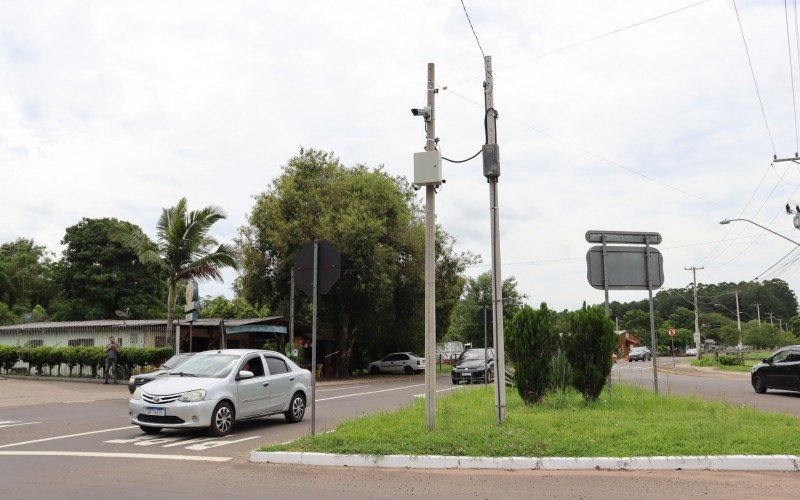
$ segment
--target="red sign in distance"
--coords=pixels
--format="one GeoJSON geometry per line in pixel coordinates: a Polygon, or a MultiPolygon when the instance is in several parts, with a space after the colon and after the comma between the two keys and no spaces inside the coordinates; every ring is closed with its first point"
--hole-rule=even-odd
{"type": "Polygon", "coordinates": [[[675,329],[674,328],[670,328],[668,331],[668,334],[672,337],[674,337],[676,333],[675,329]]]}

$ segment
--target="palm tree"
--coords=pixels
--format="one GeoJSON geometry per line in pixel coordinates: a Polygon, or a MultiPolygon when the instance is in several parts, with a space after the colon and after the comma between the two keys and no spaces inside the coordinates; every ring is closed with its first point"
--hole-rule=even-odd
{"type": "Polygon", "coordinates": [[[134,252],[143,264],[154,267],[168,282],[167,324],[168,332],[172,331],[174,319],[177,285],[180,280],[199,279],[211,279],[222,281],[221,270],[227,267],[238,268],[232,247],[219,243],[207,234],[214,223],[227,217],[221,208],[213,206],[206,207],[201,210],[188,212],[186,198],[182,198],[174,207],[163,209],[157,224],[157,238],[154,243],[139,227],[122,221],[112,233],[112,238],[134,252]]]}

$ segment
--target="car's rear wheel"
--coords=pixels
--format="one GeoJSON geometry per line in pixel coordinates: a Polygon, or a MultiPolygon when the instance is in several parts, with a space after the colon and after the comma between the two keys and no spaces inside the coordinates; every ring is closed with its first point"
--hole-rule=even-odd
{"type": "Polygon", "coordinates": [[[762,377],[758,375],[755,375],[752,380],[752,384],[754,389],[757,393],[762,393],[762,394],[767,392],[767,388],[763,381],[762,377]]]}
{"type": "Polygon", "coordinates": [[[369,371],[371,375],[376,375],[380,373],[380,369],[376,366],[372,365],[374,366],[371,366],[369,371]]]}
{"type": "Polygon", "coordinates": [[[284,414],[287,421],[293,423],[297,423],[303,420],[306,406],[305,399],[302,394],[298,392],[293,395],[288,410],[284,414]]]}
{"type": "Polygon", "coordinates": [[[404,373],[408,375],[413,374],[414,372],[413,368],[410,366],[406,365],[404,368],[404,373]]]}
{"type": "Polygon", "coordinates": [[[157,434],[161,432],[162,428],[160,427],[154,427],[150,426],[140,425],[140,429],[144,432],[148,434],[157,434]]]}
{"type": "Polygon", "coordinates": [[[223,436],[229,433],[233,426],[235,421],[233,409],[230,403],[223,401],[218,404],[213,411],[209,431],[213,436],[223,436]]]}

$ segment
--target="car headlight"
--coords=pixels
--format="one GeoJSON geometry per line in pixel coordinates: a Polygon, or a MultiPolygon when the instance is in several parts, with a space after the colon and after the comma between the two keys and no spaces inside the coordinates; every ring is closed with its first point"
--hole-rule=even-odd
{"type": "Polygon", "coordinates": [[[141,400],[142,398],[142,390],[139,386],[139,388],[136,388],[132,396],[132,399],[137,400],[141,400]]]}
{"type": "Polygon", "coordinates": [[[183,394],[179,399],[180,402],[198,402],[204,400],[206,395],[206,390],[202,389],[198,389],[200,390],[195,390],[189,391],[183,394]]]}

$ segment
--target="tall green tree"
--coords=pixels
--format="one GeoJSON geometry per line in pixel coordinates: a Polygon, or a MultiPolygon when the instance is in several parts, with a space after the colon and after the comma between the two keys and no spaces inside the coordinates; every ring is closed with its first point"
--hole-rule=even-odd
{"type": "Polygon", "coordinates": [[[233,249],[227,245],[218,243],[209,233],[212,225],[226,216],[220,207],[209,206],[197,211],[188,211],[186,198],[182,198],[174,207],[164,208],[156,226],[156,241],[152,240],[138,227],[126,222],[120,222],[111,234],[112,238],[134,252],[142,263],[149,266],[167,281],[168,288],[167,305],[167,331],[172,331],[175,309],[177,285],[180,281],[192,279],[204,280],[211,279],[222,281],[221,270],[227,267],[238,268],[233,249]]]}
{"type": "Polygon", "coordinates": [[[0,301],[4,302],[18,317],[31,312],[34,306],[39,305],[47,309],[50,305],[50,301],[56,296],[56,289],[53,285],[52,276],[53,261],[52,255],[44,246],[36,244],[32,239],[20,238],[15,241],[0,245],[0,301]]]}
{"type": "MultiPolygon", "coordinates": [[[[481,309],[486,307],[489,311],[487,315],[487,328],[491,337],[492,305],[491,272],[486,272],[475,278],[468,278],[462,296],[453,313],[452,321],[446,335],[446,340],[457,340],[463,342],[470,342],[474,345],[483,345],[484,337],[484,324],[481,309]]],[[[503,296],[503,309],[504,325],[510,324],[513,317],[522,307],[526,295],[520,293],[517,289],[517,282],[515,277],[511,276],[503,280],[502,292],[503,296]]]]}
{"type": "Polygon", "coordinates": [[[226,319],[241,318],[251,318],[266,317],[270,316],[269,311],[266,307],[256,308],[241,297],[236,297],[230,300],[221,295],[216,297],[204,297],[201,301],[200,316],[204,318],[222,318],[226,319]]]}
{"type": "MultiPolygon", "coordinates": [[[[88,320],[114,318],[115,311],[128,309],[132,318],[146,318],[163,317],[166,292],[163,282],[140,262],[136,253],[111,238],[111,233],[119,226],[120,220],[107,218],[97,219],[84,218],[78,223],[68,228],[62,242],[66,246],[62,258],[55,267],[54,280],[61,293],[52,308],[53,318],[59,320],[88,320]]],[[[140,232],[137,226],[130,225],[140,232]]]]}
{"type": "MultiPolygon", "coordinates": [[[[424,344],[424,217],[411,186],[405,179],[390,176],[380,168],[372,169],[362,165],[348,168],[330,153],[311,149],[301,149],[299,155],[290,159],[279,177],[259,196],[236,243],[243,269],[235,284],[237,293],[256,306],[267,304],[272,311],[287,310],[291,267],[298,252],[307,242],[319,239],[329,240],[342,256],[342,277],[329,293],[320,298],[320,321],[328,324],[337,343],[336,374],[344,376],[358,364],[386,349],[419,350],[424,344]]],[[[437,326],[440,334],[445,330],[463,286],[462,274],[472,256],[454,253],[451,240],[440,227],[436,232],[437,326]]],[[[307,320],[306,297],[298,293],[297,313],[307,320]]]]}
{"type": "Polygon", "coordinates": [[[605,314],[602,306],[587,307],[583,308],[570,314],[568,318],[569,328],[562,341],[567,358],[572,367],[571,378],[572,385],[583,394],[585,399],[591,401],[596,400],[600,394],[612,368],[612,352],[617,342],[617,336],[614,331],[614,324],[605,314]]]}
{"type": "Polygon", "coordinates": [[[509,359],[514,365],[514,379],[518,392],[525,403],[529,405],[538,402],[552,383],[552,373],[551,366],[558,346],[559,336],[554,327],[555,321],[554,312],[548,309],[544,302],[539,309],[535,310],[529,306],[523,306],[513,317],[506,332],[509,359]]]}

